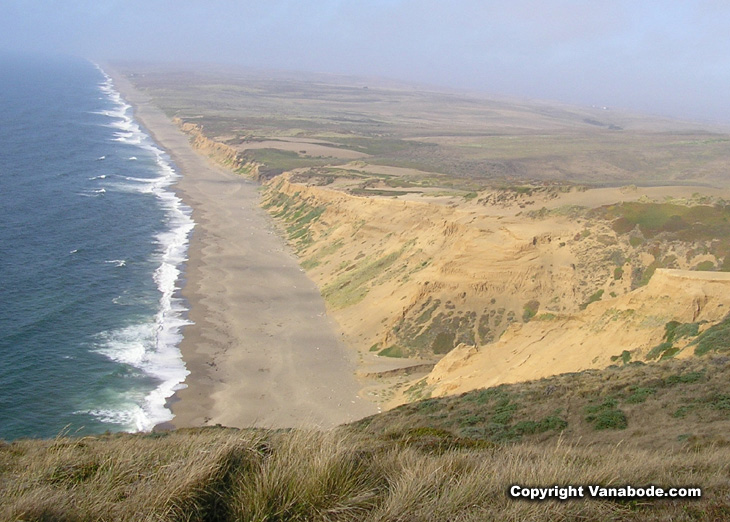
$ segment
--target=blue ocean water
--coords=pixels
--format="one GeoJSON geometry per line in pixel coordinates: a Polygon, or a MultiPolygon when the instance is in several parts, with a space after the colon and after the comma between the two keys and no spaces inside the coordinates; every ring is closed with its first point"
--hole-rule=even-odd
{"type": "Polygon", "coordinates": [[[164,402],[188,375],[177,347],[185,320],[185,302],[176,294],[193,224],[189,209],[170,191],[177,175],[169,158],[133,120],[132,110],[117,93],[110,78],[97,66],[81,59],[0,57],[0,439],[10,440],[21,437],[53,437],[62,432],[74,434],[146,430],[173,417],[164,402]]]}

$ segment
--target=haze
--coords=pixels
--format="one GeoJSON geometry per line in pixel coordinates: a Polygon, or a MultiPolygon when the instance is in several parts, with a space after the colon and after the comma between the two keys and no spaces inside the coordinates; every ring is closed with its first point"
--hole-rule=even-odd
{"type": "Polygon", "coordinates": [[[726,90],[730,77],[730,6],[722,0],[628,2],[624,1],[516,0],[505,2],[478,0],[395,0],[245,1],[117,0],[37,1],[6,0],[0,22],[0,52],[74,54],[98,60],[128,60],[231,63],[254,67],[377,76],[495,94],[565,101],[571,103],[625,108],[642,112],[730,124],[726,90]]]}

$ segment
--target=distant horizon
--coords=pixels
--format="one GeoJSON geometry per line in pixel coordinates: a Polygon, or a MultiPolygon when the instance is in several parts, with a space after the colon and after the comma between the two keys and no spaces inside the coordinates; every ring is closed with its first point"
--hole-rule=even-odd
{"type": "Polygon", "coordinates": [[[724,121],[666,113],[645,111],[629,107],[604,104],[591,104],[554,98],[522,95],[505,92],[495,92],[415,80],[372,74],[340,73],[314,70],[293,69],[259,66],[252,66],[238,63],[191,61],[167,61],[136,59],[121,59],[115,60],[97,59],[89,57],[66,55],[102,65],[106,64],[111,67],[118,66],[159,66],[182,70],[195,70],[199,68],[207,69],[211,72],[242,72],[279,74],[283,76],[311,75],[320,79],[329,78],[333,79],[338,78],[363,83],[363,87],[371,87],[365,81],[378,82],[389,87],[406,88],[413,88],[438,92],[481,97],[498,101],[521,102],[552,105],[560,105],[568,107],[601,109],[650,118],[665,119],[689,124],[710,126],[718,128],[718,132],[730,132],[730,120],[724,121]]]}
{"type": "Polygon", "coordinates": [[[267,0],[191,2],[156,1],[80,0],[70,5],[46,5],[8,0],[0,26],[0,51],[60,53],[113,60],[238,64],[247,67],[390,78],[409,82],[530,99],[553,100],[576,105],[621,107],[631,111],[730,125],[730,107],[724,93],[730,81],[730,41],[725,34],[730,22],[730,5],[717,0],[674,2],[617,0],[608,4],[575,0],[516,0],[512,2],[457,0],[446,5],[435,0],[380,0],[365,4],[351,0],[322,0],[315,3],[289,0],[267,0]]]}
{"type": "Polygon", "coordinates": [[[477,96],[498,101],[525,102],[561,105],[577,108],[586,108],[605,109],[636,116],[663,119],[690,124],[714,127],[717,132],[730,132],[730,120],[713,119],[708,117],[649,111],[627,106],[604,104],[589,104],[578,101],[536,96],[522,95],[514,93],[490,91],[398,77],[371,74],[343,73],[320,70],[311,70],[250,65],[235,62],[207,61],[162,60],[138,58],[128,58],[110,59],[88,55],[55,52],[28,52],[0,50],[0,57],[4,56],[19,59],[49,59],[86,61],[96,65],[119,66],[159,66],[182,70],[207,69],[211,71],[229,72],[236,71],[258,73],[269,73],[294,76],[307,75],[322,78],[327,77],[345,79],[352,81],[367,80],[401,88],[414,88],[438,92],[477,96]]]}

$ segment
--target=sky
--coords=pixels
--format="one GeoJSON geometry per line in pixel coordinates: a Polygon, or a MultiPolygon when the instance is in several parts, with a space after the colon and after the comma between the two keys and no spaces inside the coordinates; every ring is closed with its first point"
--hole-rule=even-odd
{"type": "Polygon", "coordinates": [[[614,107],[649,113],[730,124],[730,3],[726,0],[504,0],[92,0],[4,0],[0,20],[0,52],[64,53],[100,60],[190,61],[235,64],[264,68],[374,76],[502,95],[614,107]]]}

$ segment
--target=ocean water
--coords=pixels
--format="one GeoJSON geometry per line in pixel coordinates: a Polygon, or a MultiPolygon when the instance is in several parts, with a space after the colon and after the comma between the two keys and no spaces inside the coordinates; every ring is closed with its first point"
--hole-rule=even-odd
{"type": "Polygon", "coordinates": [[[0,57],[0,439],[10,440],[21,437],[53,437],[61,433],[86,434],[113,431],[144,431],[173,417],[164,402],[181,385],[187,373],[178,348],[186,318],[185,302],[177,294],[193,223],[190,211],[170,189],[177,176],[171,160],[134,121],[132,110],[119,95],[109,77],[97,65],[80,59],[0,57]]]}

